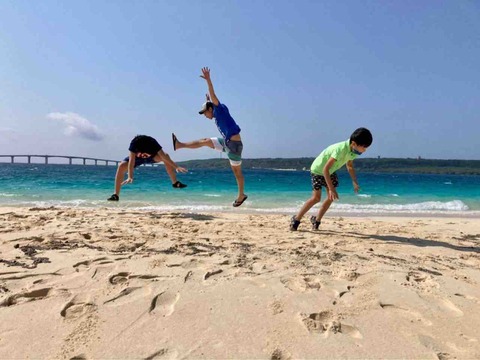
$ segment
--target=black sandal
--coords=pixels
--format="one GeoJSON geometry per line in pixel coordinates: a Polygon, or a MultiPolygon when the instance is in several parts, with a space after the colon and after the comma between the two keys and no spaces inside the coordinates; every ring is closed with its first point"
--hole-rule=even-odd
{"type": "Polygon", "coordinates": [[[248,197],[246,194],[243,199],[241,201],[235,200],[232,205],[234,206],[232,207],[238,207],[242,205],[243,203],[248,197]]]}
{"type": "Polygon", "coordinates": [[[180,182],[181,181],[176,181],[173,185],[172,183],[172,187],[175,188],[183,188],[187,187],[187,185],[180,182]]]}
{"type": "Polygon", "coordinates": [[[172,138],[173,148],[175,152],[176,150],[176,144],[178,140],[175,134],[173,132],[172,134],[172,138]]]}
{"type": "Polygon", "coordinates": [[[318,230],[321,223],[321,221],[317,221],[316,216],[311,216],[310,221],[312,224],[313,230],[318,230]]]}
{"type": "Polygon", "coordinates": [[[296,219],[295,215],[293,216],[292,217],[290,223],[290,230],[293,231],[297,231],[298,227],[299,226],[301,222],[300,221],[296,219]]]}
{"type": "Polygon", "coordinates": [[[117,194],[113,194],[106,200],[109,201],[119,201],[119,196],[117,194]]]}

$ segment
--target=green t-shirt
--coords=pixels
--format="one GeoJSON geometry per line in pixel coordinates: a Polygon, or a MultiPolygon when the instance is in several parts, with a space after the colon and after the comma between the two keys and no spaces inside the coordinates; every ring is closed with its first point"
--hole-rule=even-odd
{"type": "Polygon", "coordinates": [[[315,159],[310,168],[311,172],[317,175],[323,175],[323,171],[326,164],[329,159],[333,158],[337,160],[335,162],[329,170],[329,173],[332,174],[346,164],[348,161],[353,160],[358,156],[351,151],[350,146],[350,140],[349,140],[331,145],[321,152],[317,158],[315,159]]]}

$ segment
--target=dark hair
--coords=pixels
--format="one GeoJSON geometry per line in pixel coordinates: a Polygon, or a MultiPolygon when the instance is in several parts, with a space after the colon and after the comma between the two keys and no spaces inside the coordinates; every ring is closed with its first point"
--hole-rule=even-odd
{"type": "Polygon", "coordinates": [[[373,141],[373,138],[371,132],[367,129],[362,127],[355,130],[352,134],[350,138],[350,144],[353,140],[357,145],[367,147],[371,145],[373,141]]]}
{"type": "Polygon", "coordinates": [[[211,108],[213,109],[214,105],[213,102],[207,101],[206,104],[206,108],[207,110],[211,108]]]}

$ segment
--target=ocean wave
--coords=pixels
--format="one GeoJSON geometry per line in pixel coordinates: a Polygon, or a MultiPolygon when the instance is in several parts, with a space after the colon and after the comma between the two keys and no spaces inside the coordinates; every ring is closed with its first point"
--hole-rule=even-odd
{"type": "Polygon", "coordinates": [[[11,197],[20,196],[16,194],[5,193],[0,193],[0,197],[11,197]]]}
{"type": "Polygon", "coordinates": [[[370,204],[366,205],[362,204],[339,204],[339,203],[332,205],[332,209],[334,209],[349,212],[355,211],[368,212],[407,212],[411,213],[420,212],[431,212],[433,211],[442,212],[446,211],[451,212],[460,212],[469,210],[468,206],[460,200],[454,200],[446,202],[434,201],[430,201],[418,203],[406,204],[370,204]]]}
{"type": "MultiPolygon", "coordinates": [[[[284,206],[275,207],[276,204],[265,204],[259,201],[259,206],[252,201],[239,208],[233,208],[230,203],[214,204],[203,204],[199,203],[191,204],[178,204],[158,203],[150,201],[134,201],[108,202],[104,200],[92,200],[77,199],[69,200],[27,201],[8,204],[11,205],[45,207],[72,207],[91,208],[102,207],[132,209],[146,211],[178,211],[201,212],[239,212],[262,213],[274,213],[289,214],[298,212],[303,203],[291,203],[284,206]]],[[[468,206],[460,200],[454,200],[445,202],[437,201],[430,201],[418,203],[402,204],[359,204],[337,203],[333,203],[329,213],[333,214],[337,213],[354,214],[378,214],[382,215],[395,214],[462,214],[473,215],[480,214],[480,211],[476,211],[470,210],[468,206]]],[[[316,208],[311,210],[316,211],[316,208]]]]}
{"type": "Polygon", "coordinates": [[[372,196],[373,195],[365,194],[357,194],[358,197],[365,198],[371,198],[372,196]]]}

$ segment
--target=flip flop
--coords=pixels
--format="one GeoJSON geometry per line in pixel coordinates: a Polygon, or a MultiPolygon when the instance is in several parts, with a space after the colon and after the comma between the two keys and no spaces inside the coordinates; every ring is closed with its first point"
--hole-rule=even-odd
{"type": "Polygon", "coordinates": [[[175,188],[183,188],[187,187],[187,185],[182,183],[179,181],[175,182],[177,183],[172,184],[172,187],[175,188]]]}
{"type": "Polygon", "coordinates": [[[113,194],[106,200],[111,201],[119,201],[119,196],[117,194],[113,194]]]}
{"type": "Polygon", "coordinates": [[[172,134],[172,138],[173,148],[175,152],[176,150],[176,144],[178,140],[175,134],[173,132],[172,134]]]}
{"type": "Polygon", "coordinates": [[[246,194],[243,199],[240,201],[235,200],[232,205],[234,206],[232,207],[238,207],[242,205],[243,203],[248,197],[246,194]]]}

